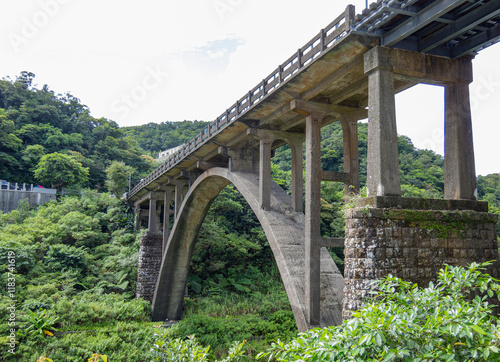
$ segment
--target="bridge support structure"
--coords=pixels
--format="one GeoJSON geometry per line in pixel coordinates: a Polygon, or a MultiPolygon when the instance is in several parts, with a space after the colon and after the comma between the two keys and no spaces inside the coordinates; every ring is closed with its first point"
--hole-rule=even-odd
{"type": "Polygon", "coordinates": [[[422,287],[427,286],[430,281],[436,280],[439,271],[444,264],[465,266],[473,262],[496,261],[486,272],[498,278],[500,274],[500,264],[498,260],[498,245],[496,231],[497,215],[488,213],[488,203],[471,200],[436,200],[398,197],[392,196],[377,196],[361,199],[357,202],[356,207],[346,212],[346,236],[344,280],[345,284],[344,295],[343,318],[349,318],[354,310],[359,309],[371,290],[370,282],[390,274],[412,283],[416,283],[422,287]]]}
{"type": "Polygon", "coordinates": [[[364,54],[364,65],[368,80],[368,96],[369,112],[368,143],[367,198],[357,200],[355,207],[346,212],[345,280],[343,317],[348,318],[353,311],[360,308],[370,289],[370,282],[390,274],[422,286],[433,280],[444,263],[463,266],[472,262],[494,261],[488,272],[498,278],[499,272],[498,244],[495,228],[497,216],[488,213],[487,203],[477,201],[470,103],[468,86],[472,79],[472,66],[470,56],[456,60],[392,48],[376,47],[364,54]],[[396,90],[395,84],[401,84],[401,80],[408,82],[440,85],[445,87],[445,113],[444,200],[401,198],[394,94],[396,90]]]}
{"type": "Polygon", "coordinates": [[[344,241],[338,237],[334,239],[322,237],[320,228],[321,222],[321,181],[335,181],[344,183],[346,194],[352,192],[357,193],[359,189],[359,175],[358,156],[357,121],[363,118],[364,112],[360,110],[357,114],[349,115],[342,114],[337,107],[294,99],[291,103],[291,109],[299,114],[305,115],[305,151],[306,155],[305,206],[305,243],[304,247],[305,269],[305,303],[307,320],[310,328],[320,325],[321,313],[321,249],[327,246],[344,246],[344,241]],[[343,128],[344,150],[344,172],[328,172],[323,170],[321,166],[321,128],[329,116],[341,122],[343,128]]]}
{"type": "Polygon", "coordinates": [[[154,171],[133,195],[139,228],[149,225],[141,243],[140,271],[137,285],[157,285],[140,295],[152,302],[154,320],[177,319],[181,317],[191,258],[199,229],[213,200],[228,183],[233,183],[247,201],[262,225],[276,260],[299,330],[304,331],[313,327],[338,324],[360,306],[367,294],[370,281],[391,274],[423,284],[434,278],[444,263],[460,265],[474,261],[496,260],[490,272],[498,277],[498,256],[495,229],[496,217],[487,212],[487,203],[477,202],[470,105],[468,87],[472,79],[471,57],[454,59],[375,45],[373,41],[353,35],[350,40],[340,40],[338,49],[312,60],[311,64],[322,64],[314,70],[300,68],[304,50],[314,47],[314,41],[298,52],[297,70],[290,81],[281,78],[283,69],[279,66],[277,76],[263,82],[193,140],[172,161],[154,171]],[[418,83],[438,85],[445,87],[445,115],[444,200],[414,199],[402,198],[400,182],[395,94],[418,83]],[[357,121],[368,117],[367,199],[357,197],[351,202],[356,205],[346,212],[346,239],[321,236],[321,182],[326,181],[344,182],[346,195],[359,192],[359,169],[357,121]],[[321,166],[321,127],[334,121],[340,121],[343,130],[344,152],[344,172],[324,171],[321,166]],[[292,184],[290,197],[271,179],[271,160],[273,149],[286,143],[290,146],[292,155],[292,184]],[[326,248],[345,245],[345,279],[341,276],[326,248]],[[275,96],[266,92],[271,86],[284,89],[275,96]],[[261,97],[267,106],[252,110],[253,106],[261,97]],[[305,181],[303,149],[305,144],[305,181]]]}

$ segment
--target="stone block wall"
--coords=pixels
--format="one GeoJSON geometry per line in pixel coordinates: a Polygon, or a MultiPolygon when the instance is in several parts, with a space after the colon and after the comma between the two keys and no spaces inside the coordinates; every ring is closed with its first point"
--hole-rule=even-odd
{"type": "Polygon", "coordinates": [[[138,267],[138,272],[136,288],[136,298],[144,298],[145,300],[152,301],[154,294],[162,260],[162,252],[163,234],[151,233],[147,232],[142,236],[140,245],[138,267]]]}
{"type": "Polygon", "coordinates": [[[344,319],[350,317],[352,311],[360,308],[364,299],[368,296],[370,281],[390,274],[425,287],[430,281],[435,279],[439,270],[445,264],[464,266],[472,262],[497,261],[488,271],[494,277],[499,277],[498,246],[496,231],[497,215],[488,213],[488,203],[465,200],[437,200],[394,197],[371,197],[358,200],[355,206],[346,212],[345,267],[345,278],[343,314],[344,319]]]}

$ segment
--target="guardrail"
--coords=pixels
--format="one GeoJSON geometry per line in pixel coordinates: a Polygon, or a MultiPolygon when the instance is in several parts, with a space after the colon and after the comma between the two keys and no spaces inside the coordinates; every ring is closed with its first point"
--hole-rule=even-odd
{"type": "Polygon", "coordinates": [[[240,116],[258,104],[267,96],[274,92],[278,86],[290,80],[302,69],[307,66],[315,59],[349,33],[355,17],[355,9],[353,5],[349,5],[344,12],[340,15],[308,42],[269,75],[253,88],[249,92],[239,99],[198,134],[194,137],[182,148],[173,154],[171,157],[133,188],[127,196],[129,198],[136,194],[140,190],[166,172],[177,164],[211,138],[220,132],[230,124],[237,120],[240,116]]]}

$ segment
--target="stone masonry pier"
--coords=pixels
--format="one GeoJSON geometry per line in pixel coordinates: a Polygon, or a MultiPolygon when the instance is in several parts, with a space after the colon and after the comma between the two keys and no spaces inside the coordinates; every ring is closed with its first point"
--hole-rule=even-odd
{"type": "Polygon", "coordinates": [[[343,317],[348,318],[353,310],[359,309],[370,290],[370,282],[390,274],[421,286],[427,286],[430,281],[435,280],[438,272],[444,264],[464,266],[473,262],[496,261],[487,272],[495,277],[499,277],[498,246],[496,230],[497,215],[488,213],[488,206],[486,202],[463,200],[449,200],[419,199],[395,197],[371,197],[358,200],[356,206],[346,212],[346,231],[343,317]]]}

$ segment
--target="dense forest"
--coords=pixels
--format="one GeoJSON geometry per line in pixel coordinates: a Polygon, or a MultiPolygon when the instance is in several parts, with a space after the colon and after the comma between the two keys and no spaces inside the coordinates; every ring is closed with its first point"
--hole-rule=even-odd
{"type": "MultiPolygon", "coordinates": [[[[33,73],[23,72],[16,80],[4,79],[0,81],[0,179],[69,188],[79,193],[33,208],[23,204],[13,212],[0,215],[0,261],[2,286],[9,284],[9,251],[15,255],[16,341],[14,356],[5,348],[0,351],[0,359],[8,361],[43,361],[42,356],[57,361],[80,361],[90,359],[95,352],[94,360],[125,361],[166,360],[166,351],[179,349],[203,352],[211,344],[211,349],[206,353],[212,360],[233,353],[233,361],[240,352],[254,357],[278,338],[286,342],[295,337],[297,332],[292,312],[266,237],[255,216],[237,190],[231,186],[226,187],[214,202],[202,226],[192,262],[183,321],[164,328],[150,320],[150,303],[135,298],[139,242],[142,231],[133,230],[134,219],[129,206],[118,198],[128,185],[128,173],[137,181],[156,166],[153,159],[159,151],[184,143],[205,126],[204,122],[168,122],[121,128],[112,120],[92,118],[88,108],[72,95],[56,95],[46,85],[39,89],[33,87],[33,73]],[[62,162],[82,172],[73,181],[61,174],[61,183],[55,185],[49,171],[62,162]],[[197,339],[184,340],[193,333],[197,339]],[[243,346],[234,341],[247,341],[243,346]]],[[[398,140],[403,196],[443,198],[443,158],[431,151],[416,149],[408,137],[400,136],[398,140]]],[[[341,183],[323,183],[321,231],[324,236],[342,236],[344,232],[344,191],[341,183]]],[[[341,126],[335,123],[322,128],[322,165],[325,170],[343,171],[343,144],[341,126]]],[[[478,197],[489,202],[491,211],[500,215],[500,173],[478,177],[478,197]]],[[[272,178],[286,190],[291,189],[290,149],[285,145],[276,150],[272,167],[272,178]]],[[[359,138],[361,184],[366,181],[367,124],[359,123],[359,138]]],[[[5,345],[9,340],[10,327],[8,312],[0,316],[0,339],[5,345]]],[[[4,287],[0,297],[0,308],[5,311],[13,302],[4,287]]],[[[329,250],[339,267],[343,270],[343,250],[338,248],[329,250]]]]}
{"type": "Polygon", "coordinates": [[[83,179],[79,187],[95,189],[103,186],[106,179],[106,168],[114,161],[121,161],[135,169],[134,179],[139,179],[155,166],[153,158],[145,155],[136,140],[126,134],[115,122],[103,118],[97,119],[92,117],[88,108],[80,103],[78,99],[70,94],[57,95],[45,84],[40,90],[33,87],[34,73],[24,72],[13,81],[8,79],[0,80],[0,177],[11,182],[26,183],[37,183],[34,175],[36,167],[43,156],[55,153],[68,155],[89,170],[88,177],[83,179]]]}

